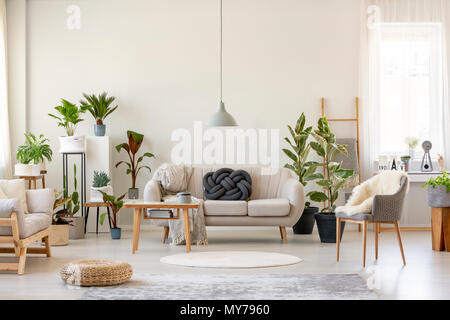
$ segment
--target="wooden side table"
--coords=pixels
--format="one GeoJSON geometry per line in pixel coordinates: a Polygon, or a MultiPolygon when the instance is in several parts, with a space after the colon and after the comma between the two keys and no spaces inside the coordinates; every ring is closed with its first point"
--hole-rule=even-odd
{"type": "Polygon", "coordinates": [[[433,207],[431,210],[432,239],[432,246],[433,250],[438,251],[445,251],[450,252],[450,207],[440,208],[433,207]]]}
{"type": "Polygon", "coordinates": [[[93,207],[97,208],[97,214],[96,221],[97,219],[96,226],[96,234],[98,234],[98,230],[99,218],[100,208],[106,208],[107,210],[108,219],[110,230],[112,226],[111,227],[110,209],[109,211],[110,205],[102,202],[88,202],[83,205],[86,209],[85,224],[85,232],[86,234],[87,221],[88,223],[89,210],[92,206],[93,207]]]}
{"type": "Polygon", "coordinates": [[[42,188],[44,189],[46,188],[45,183],[45,176],[46,175],[42,174],[38,176],[19,176],[19,179],[23,179],[26,181],[28,181],[28,189],[32,189],[32,182],[33,184],[33,189],[37,189],[37,185],[36,181],[39,180],[43,181],[42,182],[42,188]]]}

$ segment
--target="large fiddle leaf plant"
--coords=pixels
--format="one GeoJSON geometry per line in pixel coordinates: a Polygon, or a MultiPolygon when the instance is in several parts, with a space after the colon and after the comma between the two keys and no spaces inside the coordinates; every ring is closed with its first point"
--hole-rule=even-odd
{"type": "MultiPolygon", "coordinates": [[[[285,168],[291,169],[298,177],[300,183],[304,186],[306,186],[308,182],[316,179],[320,177],[320,175],[316,173],[317,168],[322,165],[320,163],[313,161],[308,161],[308,157],[311,150],[311,146],[308,140],[312,132],[312,127],[306,127],[305,129],[306,119],[303,112],[296,123],[295,127],[293,129],[289,124],[288,127],[291,137],[285,137],[285,141],[289,144],[291,150],[287,149],[282,149],[285,154],[293,161],[289,164],[285,164],[285,168]]],[[[307,208],[311,203],[306,202],[307,208]]]]}
{"type": "Polygon", "coordinates": [[[306,195],[312,200],[316,202],[324,202],[324,208],[322,212],[333,213],[336,207],[335,203],[339,195],[339,191],[344,185],[347,179],[354,175],[354,170],[346,170],[341,167],[342,163],[333,161],[338,154],[348,155],[346,145],[338,144],[336,142],[335,134],[331,132],[327,119],[324,117],[318,120],[318,128],[312,132],[312,135],[316,141],[311,142],[311,147],[323,160],[324,174],[318,173],[316,184],[323,190],[310,192],[306,195]]]}
{"type": "Polygon", "coordinates": [[[149,152],[145,152],[144,154],[139,157],[136,155],[140,148],[143,142],[144,135],[131,131],[127,131],[128,143],[123,143],[116,146],[117,153],[118,151],[119,153],[122,149],[126,151],[128,155],[129,161],[120,161],[116,164],[116,168],[122,164],[125,164],[127,167],[126,174],[131,176],[132,184],[132,188],[136,188],[136,180],[138,175],[143,168],[148,169],[151,173],[151,168],[146,165],[139,165],[145,158],[154,158],[153,154],[149,152]]]}

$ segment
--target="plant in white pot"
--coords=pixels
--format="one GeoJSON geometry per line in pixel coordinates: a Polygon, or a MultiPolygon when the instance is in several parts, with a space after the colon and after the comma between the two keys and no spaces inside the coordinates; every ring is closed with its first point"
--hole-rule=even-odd
{"type": "Polygon", "coordinates": [[[90,201],[93,202],[104,202],[103,200],[103,196],[102,192],[108,194],[113,194],[113,190],[109,183],[110,183],[110,178],[106,172],[102,171],[94,171],[93,179],[93,183],[91,189],[91,196],[90,201]]]}
{"type": "Polygon", "coordinates": [[[409,136],[405,138],[405,143],[408,147],[409,151],[409,156],[410,156],[413,161],[415,157],[415,149],[417,148],[419,141],[419,139],[413,136],[409,136]]]}
{"type": "Polygon", "coordinates": [[[25,133],[26,140],[24,144],[18,147],[16,155],[16,158],[18,162],[15,166],[15,176],[36,176],[40,175],[41,171],[45,169],[45,159],[50,162],[53,154],[51,149],[48,143],[49,140],[41,134],[38,139],[33,133],[25,133]]]}
{"type": "Polygon", "coordinates": [[[108,116],[118,108],[117,104],[114,108],[109,106],[115,101],[115,97],[107,97],[107,93],[105,92],[97,96],[93,94],[91,95],[83,94],[86,100],[81,100],[80,102],[82,106],[87,106],[89,111],[96,121],[94,128],[95,136],[104,136],[106,132],[106,126],[103,121],[108,116]]]}
{"type": "Polygon", "coordinates": [[[85,152],[85,136],[75,136],[75,132],[77,124],[84,120],[80,116],[89,109],[89,106],[77,106],[62,98],[61,106],[56,106],[54,109],[58,112],[60,116],[49,114],[48,115],[58,120],[58,126],[63,127],[65,129],[67,136],[63,137],[59,137],[60,145],[59,153],[80,152],[85,152]]]}

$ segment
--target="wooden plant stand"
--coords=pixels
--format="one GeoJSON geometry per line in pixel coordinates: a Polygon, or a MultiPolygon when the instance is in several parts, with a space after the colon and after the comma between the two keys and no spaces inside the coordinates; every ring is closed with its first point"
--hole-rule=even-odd
{"type": "Polygon", "coordinates": [[[432,249],[436,251],[445,251],[450,252],[450,207],[441,208],[433,207],[431,210],[432,239],[432,249]]]}

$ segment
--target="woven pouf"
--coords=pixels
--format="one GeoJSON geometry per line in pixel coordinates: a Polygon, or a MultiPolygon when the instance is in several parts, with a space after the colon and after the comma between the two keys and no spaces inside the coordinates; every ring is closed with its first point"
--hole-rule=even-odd
{"type": "Polygon", "coordinates": [[[121,261],[105,260],[77,260],[79,261],[74,261],[63,266],[60,272],[62,280],[68,284],[86,287],[93,286],[109,286],[121,284],[129,280],[132,275],[132,268],[130,264],[121,261]]]}

